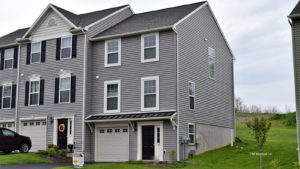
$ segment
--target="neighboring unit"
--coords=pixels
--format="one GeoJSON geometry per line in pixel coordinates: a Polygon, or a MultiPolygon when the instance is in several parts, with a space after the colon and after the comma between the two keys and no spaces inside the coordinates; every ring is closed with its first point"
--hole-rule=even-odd
{"type": "Polygon", "coordinates": [[[234,119],[233,55],[225,38],[207,2],[200,2],[193,4],[136,14],[129,5],[78,15],[50,4],[46,8],[30,28],[21,29],[0,38],[1,63],[0,72],[1,94],[0,127],[7,127],[31,138],[33,151],[47,148],[47,144],[54,144],[66,150],[69,144],[73,144],[76,150],[85,153],[86,161],[107,162],[111,161],[150,160],[160,161],[181,160],[189,156],[234,143],[234,119]]]}

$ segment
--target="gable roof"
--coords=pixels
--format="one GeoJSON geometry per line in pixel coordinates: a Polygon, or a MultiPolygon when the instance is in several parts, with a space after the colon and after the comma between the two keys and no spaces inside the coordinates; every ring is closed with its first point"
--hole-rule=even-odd
{"type": "Polygon", "coordinates": [[[291,18],[300,16],[300,1],[298,1],[297,5],[295,7],[292,11],[289,16],[291,18]]]}
{"type": "Polygon", "coordinates": [[[111,28],[95,36],[94,37],[94,38],[114,35],[123,34],[145,30],[151,30],[151,29],[171,27],[176,23],[199,7],[203,5],[207,1],[202,1],[204,2],[200,2],[186,5],[169,8],[153,11],[143,13],[135,14],[121,22],[117,24],[111,28]]]}
{"type": "Polygon", "coordinates": [[[15,31],[1,37],[0,38],[0,47],[5,45],[16,44],[16,39],[18,38],[22,38],[25,33],[30,29],[28,28],[22,28],[24,29],[19,29],[15,31]]]}

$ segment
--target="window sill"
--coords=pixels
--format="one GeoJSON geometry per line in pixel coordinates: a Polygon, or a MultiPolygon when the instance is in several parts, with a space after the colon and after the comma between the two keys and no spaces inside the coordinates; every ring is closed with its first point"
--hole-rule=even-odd
{"type": "Polygon", "coordinates": [[[151,59],[141,60],[141,63],[156,62],[159,62],[159,59],[157,58],[153,59],[151,59]]]}
{"type": "Polygon", "coordinates": [[[112,67],[121,66],[121,64],[119,63],[115,63],[117,64],[107,64],[103,66],[105,67],[112,67]]]}

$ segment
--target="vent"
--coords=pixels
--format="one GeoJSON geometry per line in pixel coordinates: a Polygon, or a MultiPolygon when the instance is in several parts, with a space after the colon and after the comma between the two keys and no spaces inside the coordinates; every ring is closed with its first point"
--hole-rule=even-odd
{"type": "Polygon", "coordinates": [[[48,22],[48,27],[56,26],[56,22],[55,18],[51,18],[48,22]]]}

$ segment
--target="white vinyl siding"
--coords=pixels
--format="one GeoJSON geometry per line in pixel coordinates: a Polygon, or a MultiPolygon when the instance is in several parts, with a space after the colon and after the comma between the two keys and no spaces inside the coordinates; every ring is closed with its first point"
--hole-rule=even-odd
{"type": "Polygon", "coordinates": [[[194,110],[195,108],[195,83],[190,81],[188,84],[189,99],[189,106],[191,110],[194,110]]]}
{"type": "Polygon", "coordinates": [[[4,53],[4,69],[11,69],[13,68],[14,54],[14,49],[6,49],[4,53]]]}
{"type": "Polygon", "coordinates": [[[141,79],[141,110],[144,111],[159,110],[159,77],[157,76],[153,76],[155,77],[145,77],[141,79]]]}
{"type": "Polygon", "coordinates": [[[120,112],[121,90],[121,82],[120,80],[117,80],[113,81],[105,81],[104,84],[104,112],[107,113],[118,113],[120,112]]]}
{"type": "Polygon", "coordinates": [[[153,33],[151,34],[142,35],[141,37],[141,62],[148,62],[159,61],[159,33],[153,33]]]}
{"type": "Polygon", "coordinates": [[[188,133],[190,141],[188,142],[191,144],[195,144],[195,124],[191,123],[189,123],[188,126],[188,133]]]}
{"type": "Polygon", "coordinates": [[[72,50],[72,37],[64,37],[62,38],[61,39],[61,57],[62,59],[71,58],[72,50]]]}
{"type": "Polygon", "coordinates": [[[107,67],[116,66],[120,66],[121,64],[121,39],[114,39],[116,40],[111,40],[105,41],[105,65],[103,66],[107,67]]]}
{"type": "Polygon", "coordinates": [[[5,109],[10,109],[11,107],[12,90],[12,84],[5,84],[4,86],[3,84],[2,93],[2,108],[5,109]]]}
{"type": "Polygon", "coordinates": [[[213,48],[209,47],[208,50],[208,54],[209,70],[209,78],[211,79],[215,79],[215,50],[213,48]]]}
{"type": "Polygon", "coordinates": [[[59,103],[70,103],[71,91],[71,74],[68,74],[60,77],[59,90],[59,103]]]}
{"type": "Polygon", "coordinates": [[[41,42],[34,42],[36,43],[32,43],[31,46],[31,63],[40,63],[41,61],[41,42]]]}
{"type": "Polygon", "coordinates": [[[29,105],[33,106],[34,105],[39,105],[40,89],[40,80],[33,80],[31,81],[30,82],[29,98],[29,105]]]}

